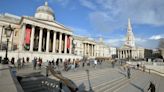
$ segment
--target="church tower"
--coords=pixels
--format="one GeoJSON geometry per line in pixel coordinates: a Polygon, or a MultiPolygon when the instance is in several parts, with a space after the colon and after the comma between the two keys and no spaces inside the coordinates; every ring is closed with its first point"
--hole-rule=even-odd
{"type": "Polygon", "coordinates": [[[131,47],[135,47],[135,40],[134,35],[132,31],[132,27],[131,24],[130,19],[129,17],[128,22],[127,34],[126,37],[125,46],[131,47]]]}

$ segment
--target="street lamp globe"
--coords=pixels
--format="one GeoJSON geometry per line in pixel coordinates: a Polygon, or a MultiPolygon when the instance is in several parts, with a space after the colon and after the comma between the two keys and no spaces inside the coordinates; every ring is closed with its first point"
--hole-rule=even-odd
{"type": "Polygon", "coordinates": [[[5,31],[7,39],[9,39],[13,30],[10,24],[9,26],[5,28],[5,31]]]}

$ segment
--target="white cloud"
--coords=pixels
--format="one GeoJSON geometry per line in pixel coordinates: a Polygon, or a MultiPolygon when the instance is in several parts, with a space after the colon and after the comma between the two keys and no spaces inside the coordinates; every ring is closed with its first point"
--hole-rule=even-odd
{"type": "Polygon", "coordinates": [[[84,36],[91,37],[91,35],[89,31],[85,29],[77,27],[68,26],[68,28],[70,28],[72,30],[75,35],[79,35],[84,36]]]}
{"type": "Polygon", "coordinates": [[[146,42],[146,39],[144,38],[135,38],[135,40],[137,43],[140,42],[146,42]]]}
{"type": "Polygon", "coordinates": [[[152,36],[148,39],[155,40],[160,40],[158,39],[163,38],[162,35],[154,35],[152,36]]]}
{"type": "MultiPolygon", "coordinates": [[[[137,47],[151,48],[155,48],[159,46],[158,45],[159,41],[157,40],[156,40],[152,39],[154,40],[147,38],[136,37],[135,39],[135,43],[137,47]]],[[[110,46],[118,47],[118,48],[124,45],[125,39],[124,37],[119,37],[121,38],[116,38],[106,39],[105,41],[107,44],[108,42],[110,46]]]]}
{"type": "Polygon", "coordinates": [[[92,2],[90,1],[92,0],[80,0],[81,5],[90,9],[95,10],[97,8],[95,4],[92,2]]]}
{"type": "Polygon", "coordinates": [[[80,0],[84,2],[90,2],[88,3],[81,3],[83,6],[95,10],[90,12],[89,17],[92,25],[97,28],[97,30],[103,29],[103,31],[112,31],[117,29],[115,28],[121,28],[125,27],[126,24],[127,26],[127,21],[128,17],[130,17],[132,21],[133,24],[147,24],[155,26],[164,26],[164,11],[163,13],[164,7],[164,0],[126,0],[93,0],[95,1],[89,0],[80,0]],[[96,10],[95,8],[96,6],[96,10]]]}
{"type": "Polygon", "coordinates": [[[49,2],[54,2],[52,1],[57,2],[64,7],[68,6],[68,5],[70,2],[70,0],[49,0],[49,2]]]}
{"type": "Polygon", "coordinates": [[[105,42],[107,43],[111,46],[118,47],[122,46],[125,40],[124,38],[115,38],[117,39],[113,38],[111,39],[106,39],[105,42]]]}

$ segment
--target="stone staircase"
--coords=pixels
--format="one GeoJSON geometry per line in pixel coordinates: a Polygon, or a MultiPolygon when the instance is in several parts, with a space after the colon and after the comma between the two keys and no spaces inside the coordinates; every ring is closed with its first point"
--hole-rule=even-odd
{"type": "MultiPolygon", "coordinates": [[[[89,91],[87,92],[90,92],[90,87],[91,86],[92,89],[92,91],[91,92],[147,92],[148,86],[149,88],[150,81],[152,81],[155,83],[156,87],[156,92],[163,92],[164,88],[163,86],[162,88],[162,84],[164,84],[164,77],[156,75],[157,74],[151,74],[137,70],[131,69],[131,78],[129,79],[124,75],[126,75],[126,71],[122,71],[118,68],[113,68],[115,69],[110,68],[106,68],[104,69],[100,69],[90,70],[89,73],[89,79],[91,83],[91,85],[88,84],[88,77],[86,71],[74,72],[64,72],[63,75],[68,78],[75,82],[78,86],[79,85],[83,83],[85,85],[85,89],[89,91]]],[[[53,77],[49,77],[52,78],[53,80],[53,77]]]]}
{"type": "Polygon", "coordinates": [[[48,78],[47,78],[44,76],[40,74],[29,74],[31,75],[19,76],[23,78],[21,79],[20,83],[24,91],[25,92],[58,92],[59,88],[59,82],[55,80],[48,78]]]}
{"type": "MultiPolygon", "coordinates": [[[[83,84],[85,85],[85,89],[89,91],[91,86],[91,87],[94,92],[145,92],[147,89],[149,85],[149,81],[153,79],[149,79],[153,76],[147,73],[144,73],[138,70],[135,70],[131,69],[131,78],[129,79],[124,75],[126,75],[126,71],[123,71],[118,68],[111,68],[95,69],[91,68],[89,72],[89,76],[87,75],[87,72],[83,69],[75,71],[71,71],[65,72],[62,71],[62,75],[70,79],[74,82],[75,82],[77,86],[83,84]],[[88,79],[91,83],[91,85],[90,85],[89,86],[88,79]],[[89,79],[87,78],[89,77],[89,79]]],[[[30,76],[22,76],[21,84],[23,89],[24,89],[24,92],[58,92],[59,90],[59,82],[52,76],[50,76],[47,78],[40,74],[30,74],[30,76]]],[[[164,77],[158,77],[160,76],[153,75],[154,80],[155,79],[159,79],[155,81],[161,82],[159,81],[163,81],[162,83],[164,83],[164,77]]],[[[68,88],[64,85],[63,86],[63,91],[61,92],[70,92],[68,88]]],[[[161,87],[161,84],[158,84],[156,85],[159,86],[159,90],[156,92],[163,92],[163,87],[161,87]]],[[[80,90],[79,92],[81,92],[80,90]]]]}
{"type": "MultiPolygon", "coordinates": [[[[90,71],[89,75],[89,79],[91,82],[91,87],[94,92],[116,92],[114,91],[120,88],[126,84],[130,83],[133,79],[134,80],[142,75],[142,72],[141,71],[131,70],[132,75],[130,79],[128,79],[123,73],[122,75],[119,71],[121,70],[114,68],[116,69],[107,68],[105,69],[99,69],[90,71]]],[[[78,85],[81,85],[79,84],[84,83],[84,86],[85,84],[87,90],[89,91],[90,89],[88,82],[88,77],[86,71],[82,71],[80,72],[67,72],[63,73],[64,76],[72,80],[78,85]]],[[[52,78],[53,80],[53,77],[49,77],[52,78]]],[[[124,73],[126,73],[125,71],[124,73]]]]}

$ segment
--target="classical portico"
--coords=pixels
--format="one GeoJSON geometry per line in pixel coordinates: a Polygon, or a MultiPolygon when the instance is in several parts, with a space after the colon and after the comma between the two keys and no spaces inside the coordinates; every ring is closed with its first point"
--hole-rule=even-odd
{"type": "Polygon", "coordinates": [[[85,56],[89,56],[94,57],[94,52],[95,48],[94,50],[95,45],[96,44],[92,43],[87,42],[89,43],[85,42],[83,44],[84,49],[83,47],[84,54],[85,56]]]}
{"type": "Polygon", "coordinates": [[[48,5],[46,2],[44,6],[40,6],[36,11],[35,17],[23,17],[21,21],[21,28],[22,28],[20,32],[20,37],[19,50],[22,51],[38,52],[55,53],[59,53],[59,54],[63,53],[68,54],[72,54],[72,32],[68,29],[62,25],[55,22],[54,14],[52,10],[48,5]]]}

